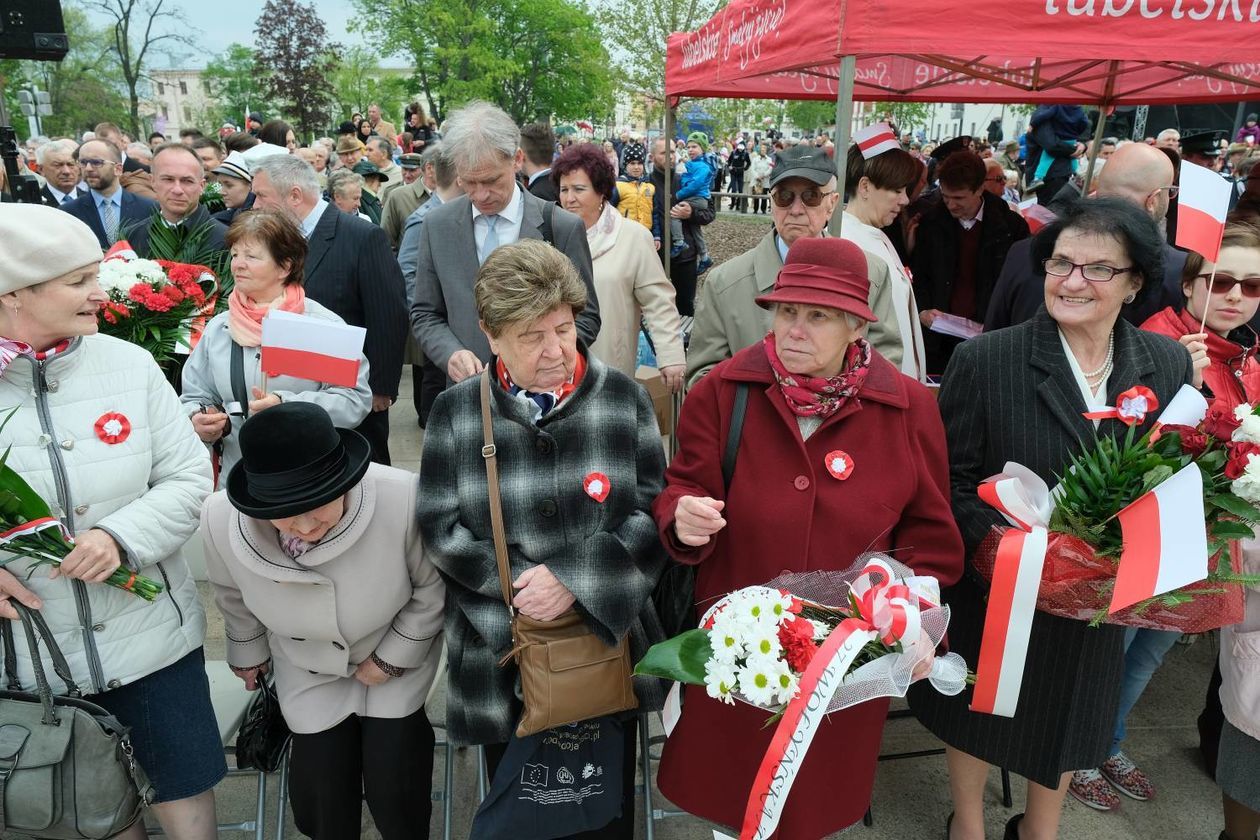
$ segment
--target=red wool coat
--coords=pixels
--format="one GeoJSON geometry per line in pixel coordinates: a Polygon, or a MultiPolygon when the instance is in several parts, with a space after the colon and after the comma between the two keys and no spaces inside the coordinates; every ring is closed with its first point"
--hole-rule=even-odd
{"type": "MultiPolygon", "coordinates": [[[[741,587],[765,583],[783,570],[847,569],[863,551],[886,551],[922,575],[933,575],[944,585],[955,583],[963,569],[963,545],[950,509],[945,434],[933,394],[875,353],[862,391],[805,441],[775,382],[761,341],[716,367],[690,391],[678,427],[680,449],[666,473],[667,487],[652,508],[664,542],[677,561],[697,564],[696,596],[700,612],[714,599],[741,587]],[[702,548],[690,548],[677,542],[673,519],[678,501],[685,494],[725,499],[727,526],[702,548]],[[723,491],[721,463],[738,382],[751,383],[739,453],[729,494],[723,491]],[[850,455],[854,468],[847,480],[837,480],[824,468],[825,455],[839,448],[850,455]]],[[[703,687],[688,686],[682,716],[666,744],[658,777],[659,788],[669,799],[690,812],[727,826],[740,826],[755,775],[774,729],[762,727],[769,714],[746,705],[726,706],[707,698],[703,687]]],[[[787,802],[777,835],[784,840],[814,840],[857,822],[868,808],[888,701],[872,701],[828,716],[820,727],[787,802]]]]}

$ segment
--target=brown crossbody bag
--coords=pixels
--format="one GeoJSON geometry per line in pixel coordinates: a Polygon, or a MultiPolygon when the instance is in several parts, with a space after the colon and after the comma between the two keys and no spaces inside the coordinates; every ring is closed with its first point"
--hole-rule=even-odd
{"type": "Polygon", "coordinates": [[[511,617],[512,649],[499,663],[501,667],[514,659],[519,667],[524,709],[515,734],[521,738],[546,729],[637,708],[638,702],[633,691],[628,638],[623,638],[617,646],[609,646],[592,633],[583,619],[573,608],[551,621],[537,621],[518,612],[512,604],[513,594],[494,443],[491,409],[491,372],[488,366],[482,376],[480,392],[484,445],[482,451],[486,469],[493,540],[502,593],[511,617]]]}

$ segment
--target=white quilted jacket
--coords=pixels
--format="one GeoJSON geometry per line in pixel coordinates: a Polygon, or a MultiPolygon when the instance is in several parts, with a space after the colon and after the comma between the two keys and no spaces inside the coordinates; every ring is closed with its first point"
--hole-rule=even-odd
{"type": "MultiPolygon", "coordinates": [[[[198,527],[200,506],[211,490],[210,462],[175,393],[150,355],[139,347],[107,336],[95,335],[73,340],[68,349],[43,362],[19,355],[0,376],[0,411],[19,408],[0,434],[0,447],[11,446],[8,462],[39,493],[74,534],[96,527],[109,532],[124,551],[124,564],[168,587],[153,604],[107,585],[48,578],[46,570],[37,570],[28,583],[44,602],[43,612],[71,666],[73,677],[84,694],[98,693],[133,682],[180,659],[203,644],[206,618],[180,548],[198,527]],[[124,415],[131,430],[125,438],[109,444],[95,427],[109,413],[124,415]]],[[[20,681],[25,689],[35,685],[23,633],[15,636],[20,681]]],[[[0,553],[0,561],[12,559],[7,569],[24,578],[27,561],[0,553]]],[[[45,668],[56,692],[65,689],[44,655],[45,668]]]]}

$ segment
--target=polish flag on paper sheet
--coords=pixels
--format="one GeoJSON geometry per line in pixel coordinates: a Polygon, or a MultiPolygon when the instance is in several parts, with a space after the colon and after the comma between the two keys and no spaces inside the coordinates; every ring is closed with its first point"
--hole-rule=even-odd
{"type": "Polygon", "coordinates": [[[1018,208],[1029,227],[1030,233],[1034,234],[1057,218],[1055,213],[1040,203],[1035,197],[1019,203],[1018,208]]]}
{"type": "Polygon", "coordinates": [[[364,328],[281,311],[273,310],[262,321],[261,367],[270,376],[287,375],[352,388],[357,382],[366,332],[364,328]]]}
{"type": "Polygon", "coordinates": [[[1205,579],[1208,574],[1207,538],[1203,502],[1202,472],[1193,462],[1118,513],[1122,530],[1123,548],[1109,612],[1113,613],[1144,600],[1205,579]]]}
{"type": "Polygon", "coordinates": [[[887,151],[901,148],[899,141],[887,123],[876,123],[854,133],[853,139],[865,159],[869,159],[887,151]]]}
{"type": "Polygon", "coordinates": [[[1212,170],[1183,160],[1180,167],[1176,243],[1178,247],[1194,250],[1208,260],[1215,262],[1218,256],[1230,199],[1231,183],[1212,170]]]}

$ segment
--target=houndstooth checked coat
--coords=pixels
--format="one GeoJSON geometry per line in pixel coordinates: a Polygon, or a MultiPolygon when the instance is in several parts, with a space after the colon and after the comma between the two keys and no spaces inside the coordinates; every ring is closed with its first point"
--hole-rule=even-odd
{"type": "MultiPolygon", "coordinates": [[[[664,636],[649,599],[666,559],[650,506],[663,487],[664,453],[651,401],[637,382],[601,363],[581,348],[589,366],[576,391],[535,425],[523,401],[509,396],[497,382],[492,389],[492,411],[506,533],[513,579],[533,565],[545,564],[576,597],[575,606],[598,636],[610,644],[629,634],[634,659],[664,636]],[[601,504],[583,490],[583,479],[594,471],[608,476],[611,491],[601,504]]],[[[446,633],[449,665],[447,720],[449,737],[458,745],[508,742],[520,713],[518,672],[514,665],[497,666],[510,647],[509,613],[503,602],[494,554],[484,460],[479,377],[472,377],[441,393],[433,407],[425,433],[418,504],[421,531],[433,563],[447,582],[446,633]]],[[[640,712],[660,708],[664,699],[660,681],[635,677],[640,712]]]]}

